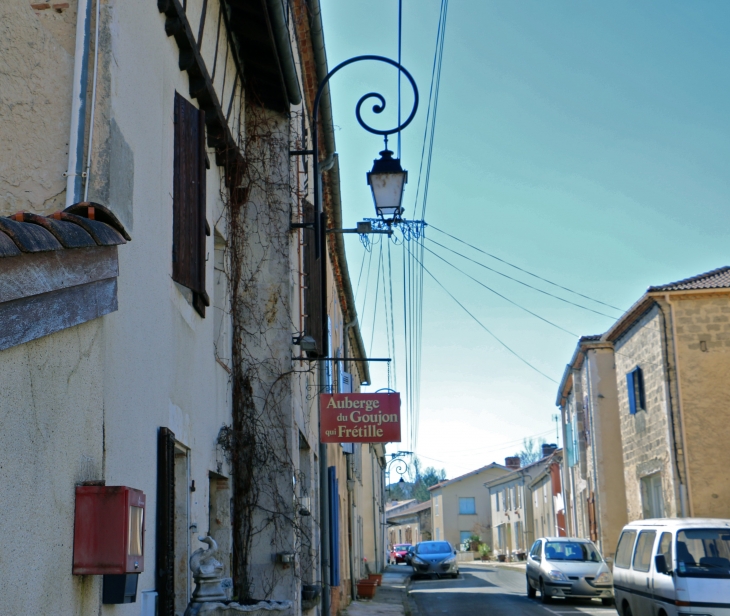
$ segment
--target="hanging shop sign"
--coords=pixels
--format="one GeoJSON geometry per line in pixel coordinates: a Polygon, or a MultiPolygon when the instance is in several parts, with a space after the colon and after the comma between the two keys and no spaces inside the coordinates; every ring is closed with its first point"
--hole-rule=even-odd
{"type": "Polygon", "coordinates": [[[324,443],[374,443],[401,442],[401,434],[400,393],[353,394],[345,393],[343,394],[321,394],[320,399],[320,441],[324,443]]]}

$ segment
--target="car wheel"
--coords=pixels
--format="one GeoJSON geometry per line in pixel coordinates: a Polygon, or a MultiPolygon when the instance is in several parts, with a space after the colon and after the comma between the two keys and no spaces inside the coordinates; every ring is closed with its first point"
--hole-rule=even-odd
{"type": "Polygon", "coordinates": [[[540,586],[541,602],[545,604],[550,603],[551,599],[551,597],[546,594],[544,583],[541,579],[540,581],[540,586]]]}
{"type": "Polygon", "coordinates": [[[526,581],[527,597],[533,600],[536,596],[536,591],[531,585],[529,581],[529,577],[528,579],[526,575],[526,581]]]}
{"type": "Polygon", "coordinates": [[[628,603],[629,602],[624,602],[623,608],[622,612],[623,616],[633,616],[632,611],[628,603]]]}
{"type": "Polygon", "coordinates": [[[609,607],[614,605],[614,599],[612,598],[602,598],[601,601],[603,606],[605,606],[609,607]]]}
{"type": "Polygon", "coordinates": [[[459,573],[458,572],[451,574],[452,579],[458,579],[459,575],[459,573]]]}

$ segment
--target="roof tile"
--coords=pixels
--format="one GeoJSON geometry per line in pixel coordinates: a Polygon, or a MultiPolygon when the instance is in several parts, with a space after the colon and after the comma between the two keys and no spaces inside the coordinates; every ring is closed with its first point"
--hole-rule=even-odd
{"type": "Polygon", "coordinates": [[[730,288],[730,266],[726,266],[695,276],[663,285],[649,287],[647,292],[671,291],[690,290],[725,288],[730,288]]]}

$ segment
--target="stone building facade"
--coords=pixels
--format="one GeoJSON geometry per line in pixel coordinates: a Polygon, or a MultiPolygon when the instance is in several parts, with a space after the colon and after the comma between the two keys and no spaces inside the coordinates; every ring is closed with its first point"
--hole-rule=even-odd
{"type": "Polygon", "coordinates": [[[557,402],[561,409],[568,462],[566,484],[572,532],[597,540],[605,556],[612,557],[622,525],[633,520],[656,517],[727,517],[730,498],[728,467],[730,454],[724,444],[728,433],[726,410],[730,401],[730,388],[725,377],[730,370],[730,267],[724,267],[686,279],[650,288],[603,336],[582,337],[561,383],[557,402]],[[588,499],[581,496],[590,490],[588,499]]]}
{"type": "Polygon", "coordinates": [[[723,444],[727,431],[725,416],[730,390],[724,377],[730,366],[730,268],[725,267],[687,279],[649,288],[645,294],[602,338],[614,344],[615,348],[628,512],[630,520],[651,516],[724,517],[730,504],[730,492],[727,488],[729,455],[723,444]]]}

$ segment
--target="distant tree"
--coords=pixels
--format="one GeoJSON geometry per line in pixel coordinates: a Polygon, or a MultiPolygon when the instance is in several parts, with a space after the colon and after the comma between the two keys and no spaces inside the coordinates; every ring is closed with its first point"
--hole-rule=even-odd
{"type": "Polygon", "coordinates": [[[523,467],[538,461],[542,456],[542,445],[546,443],[545,439],[541,439],[537,442],[531,438],[523,440],[523,447],[521,451],[515,454],[515,456],[520,458],[521,464],[523,467]]]}
{"type": "Polygon", "coordinates": [[[446,473],[444,469],[440,469],[430,466],[422,469],[420,460],[415,456],[411,464],[412,468],[411,472],[413,481],[412,482],[413,488],[411,493],[411,497],[416,499],[420,502],[425,502],[430,500],[430,493],[428,488],[446,479],[446,473]]]}

